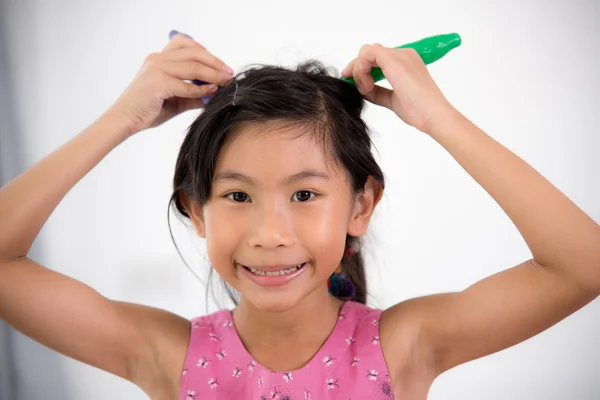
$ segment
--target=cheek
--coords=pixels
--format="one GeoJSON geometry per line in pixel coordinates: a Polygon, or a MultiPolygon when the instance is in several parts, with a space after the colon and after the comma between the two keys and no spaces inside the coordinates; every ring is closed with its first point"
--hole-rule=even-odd
{"type": "MultiPolygon", "coordinates": [[[[343,255],[350,212],[349,206],[344,202],[334,197],[322,199],[312,204],[290,206],[283,217],[292,223],[282,225],[283,235],[291,235],[293,246],[298,253],[314,258],[317,262],[317,274],[327,277],[334,271],[343,255]]],[[[207,251],[210,262],[220,275],[224,277],[233,276],[232,257],[243,247],[256,216],[252,214],[252,208],[241,208],[235,209],[216,205],[205,207],[205,222],[207,251]]]]}
{"type": "Polygon", "coordinates": [[[220,275],[224,276],[232,273],[232,257],[242,240],[243,234],[243,229],[235,223],[240,220],[237,218],[232,218],[231,213],[220,207],[205,207],[205,214],[206,244],[208,258],[212,265],[220,275]]]}
{"type": "Polygon", "coordinates": [[[296,232],[303,245],[317,261],[318,269],[318,273],[329,275],[337,266],[342,257],[344,249],[347,231],[349,210],[337,203],[328,203],[320,204],[321,207],[306,212],[296,217],[296,232]]]}

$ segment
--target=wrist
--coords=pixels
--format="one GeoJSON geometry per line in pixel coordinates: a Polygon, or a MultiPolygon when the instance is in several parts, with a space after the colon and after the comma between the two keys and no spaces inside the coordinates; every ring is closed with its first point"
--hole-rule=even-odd
{"type": "Polygon", "coordinates": [[[110,135],[114,136],[116,140],[124,141],[135,133],[135,132],[129,119],[125,116],[111,110],[108,110],[97,119],[94,124],[99,126],[104,131],[106,135],[110,135]]]}
{"type": "Polygon", "coordinates": [[[424,132],[434,139],[441,136],[454,131],[459,124],[463,123],[466,118],[455,108],[450,104],[438,112],[437,118],[433,119],[424,132]]]}

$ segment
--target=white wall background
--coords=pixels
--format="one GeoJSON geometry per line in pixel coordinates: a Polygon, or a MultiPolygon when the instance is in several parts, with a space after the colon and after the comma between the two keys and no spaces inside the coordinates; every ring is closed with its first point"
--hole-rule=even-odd
{"type": "MultiPolygon", "coordinates": [[[[148,53],[162,49],[172,28],[188,33],[237,70],[255,62],[291,65],[307,58],[317,58],[341,70],[364,43],[379,42],[390,47],[439,33],[459,32],[464,44],[429,69],[453,104],[495,138],[536,168],[596,221],[600,222],[599,56],[600,4],[596,0],[513,1],[440,0],[360,2],[308,1],[74,1],[5,1],[3,33],[7,39],[14,105],[25,156],[23,167],[29,167],[81,131],[106,109],[127,85],[148,53]]],[[[480,279],[528,259],[532,255],[511,221],[489,195],[437,143],[399,121],[391,112],[370,106],[365,115],[374,132],[381,165],[387,176],[387,191],[371,230],[369,275],[374,306],[385,307],[415,296],[461,290],[480,279]]],[[[187,271],[170,241],[166,218],[173,168],[184,131],[197,114],[192,111],[159,128],[141,134],[116,149],[67,195],[49,220],[35,244],[38,262],[82,281],[108,297],[165,308],[187,318],[205,313],[204,286],[187,271]]],[[[437,379],[430,392],[429,399],[600,399],[600,303],[599,299],[542,334],[515,347],[453,369],[437,379]]],[[[143,392],[128,382],[58,354],[14,332],[17,375],[22,399],[146,399],[143,392]]],[[[203,259],[177,221],[173,221],[174,232],[188,262],[196,264],[198,273],[207,274],[203,259]]]]}

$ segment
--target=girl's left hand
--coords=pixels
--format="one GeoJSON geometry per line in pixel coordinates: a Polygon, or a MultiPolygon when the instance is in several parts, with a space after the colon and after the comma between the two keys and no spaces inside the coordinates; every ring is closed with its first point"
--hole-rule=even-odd
{"type": "Polygon", "coordinates": [[[398,49],[385,47],[379,44],[362,45],[358,57],[349,63],[342,72],[342,76],[347,78],[353,77],[359,91],[368,101],[387,108],[393,111],[405,122],[423,132],[429,134],[433,126],[449,115],[455,110],[445,97],[430,75],[426,66],[416,51],[409,48],[398,49]],[[386,78],[394,90],[375,85],[370,72],[373,67],[381,68],[386,78]]]}

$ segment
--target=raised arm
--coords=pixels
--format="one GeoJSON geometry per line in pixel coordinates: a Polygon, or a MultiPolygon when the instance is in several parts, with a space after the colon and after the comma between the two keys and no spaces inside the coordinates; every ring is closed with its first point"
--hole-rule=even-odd
{"type": "Polygon", "coordinates": [[[342,74],[353,77],[363,95],[370,101],[394,111],[402,120],[429,135],[447,150],[456,160],[496,201],[517,227],[530,249],[533,257],[515,267],[482,280],[462,292],[412,299],[386,310],[382,323],[391,333],[405,331],[409,324],[419,339],[422,354],[436,376],[457,365],[506,348],[538,334],[582,307],[600,295],[600,226],[527,163],[486,134],[452,107],[439,90],[417,53],[410,49],[392,49],[377,45],[364,45],[357,58],[346,67],[342,74]],[[369,72],[373,66],[380,66],[394,90],[375,86],[369,72]]]}
{"type": "Polygon", "coordinates": [[[87,129],[0,189],[0,318],[33,339],[65,355],[148,387],[157,385],[154,373],[158,368],[171,368],[162,352],[170,332],[185,326],[179,317],[157,309],[110,300],[82,283],[44,267],[27,257],[31,245],[50,215],[65,195],[112,150],[134,133],[159,124],[184,111],[202,106],[201,97],[211,93],[211,85],[197,86],[185,80],[197,79],[223,85],[231,79],[223,63],[204,49],[201,45],[182,35],[176,35],[162,52],[149,56],[133,82],[109,110],[87,129]]]}
{"type": "Polygon", "coordinates": [[[124,120],[112,115],[106,115],[73,139],[0,189],[0,286],[0,318],[31,338],[63,354],[112,372],[124,378],[129,378],[134,342],[141,342],[137,329],[114,304],[86,285],[61,274],[45,268],[27,257],[31,245],[49,216],[69,190],[112,150],[128,136],[127,127],[124,120]]]}
{"type": "Polygon", "coordinates": [[[459,293],[422,298],[418,308],[423,315],[422,328],[424,337],[434,351],[438,374],[460,364],[507,348],[542,332],[590,302],[600,295],[600,226],[527,163],[486,134],[459,113],[454,113],[452,117],[443,120],[429,132],[496,201],[513,221],[532,252],[533,258],[514,267],[484,279],[459,293]]]}

